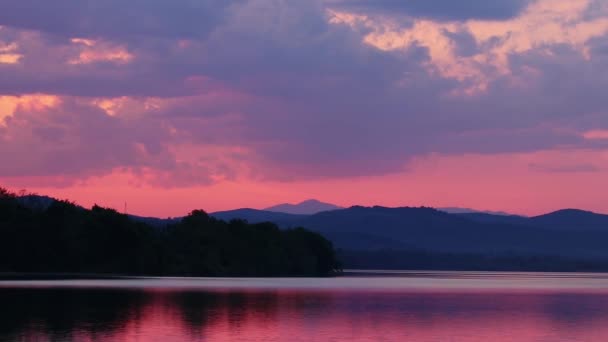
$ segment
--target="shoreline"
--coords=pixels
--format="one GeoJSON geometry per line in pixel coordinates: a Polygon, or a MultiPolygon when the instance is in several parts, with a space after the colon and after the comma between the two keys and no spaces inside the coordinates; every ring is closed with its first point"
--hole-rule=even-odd
{"type": "Polygon", "coordinates": [[[509,277],[522,278],[608,278],[608,272],[582,272],[528,271],[504,271],[464,270],[416,270],[346,269],[338,274],[322,277],[280,276],[272,277],[238,276],[170,276],[114,274],[92,273],[64,273],[42,272],[0,272],[0,281],[29,281],[94,280],[109,280],[182,279],[186,280],[207,279],[282,279],[302,279],[363,278],[456,278],[464,279],[487,278],[505,278],[509,277]]]}

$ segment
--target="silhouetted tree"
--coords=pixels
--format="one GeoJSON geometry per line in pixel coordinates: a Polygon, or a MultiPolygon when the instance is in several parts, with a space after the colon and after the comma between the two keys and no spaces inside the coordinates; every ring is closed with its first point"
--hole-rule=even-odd
{"type": "Polygon", "coordinates": [[[156,228],[113,210],[95,205],[90,211],[66,201],[54,201],[45,209],[34,209],[21,204],[16,196],[4,189],[0,189],[0,271],[31,272],[117,273],[124,274],[214,276],[328,276],[338,269],[332,244],[320,235],[302,229],[282,231],[273,223],[252,224],[236,220],[227,223],[213,218],[201,210],[195,210],[180,221],[165,228],[156,228]]]}

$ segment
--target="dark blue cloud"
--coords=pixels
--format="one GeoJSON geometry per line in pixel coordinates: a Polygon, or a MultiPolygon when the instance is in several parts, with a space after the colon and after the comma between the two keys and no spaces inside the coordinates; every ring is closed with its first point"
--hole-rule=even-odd
{"type": "Polygon", "coordinates": [[[127,1],[119,0],[55,0],[51,1],[39,0],[2,0],[0,12],[0,26],[6,26],[41,31],[69,37],[96,37],[122,39],[134,39],[146,36],[169,37],[201,37],[221,23],[230,7],[242,0],[131,0],[127,1]]]}
{"type": "Polygon", "coordinates": [[[499,20],[509,19],[518,15],[532,0],[333,0],[332,4],[356,10],[367,11],[380,11],[397,14],[404,14],[409,16],[430,18],[442,20],[492,19],[499,20]]]}

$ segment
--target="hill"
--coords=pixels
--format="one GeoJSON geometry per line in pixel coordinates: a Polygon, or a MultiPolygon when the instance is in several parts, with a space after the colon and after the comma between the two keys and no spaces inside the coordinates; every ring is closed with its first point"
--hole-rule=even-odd
{"type": "Polygon", "coordinates": [[[541,228],[552,230],[573,231],[583,232],[586,231],[603,231],[608,232],[608,215],[599,214],[587,211],[572,209],[565,209],[534,217],[494,215],[481,213],[471,213],[457,214],[458,216],[469,219],[473,221],[491,224],[497,223],[518,225],[541,228]]]}
{"type": "Polygon", "coordinates": [[[296,204],[282,204],[274,206],[264,209],[264,211],[277,212],[299,215],[309,215],[316,214],[321,212],[342,209],[341,207],[328,203],[321,202],[317,200],[312,199],[296,204]]]}
{"type": "Polygon", "coordinates": [[[572,209],[565,209],[543,215],[530,218],[530,221],[532,225],[559,230],[582,231],[608,231],[608,215],[599,214],[587,211],[572,209]]]}
{"type": "Polygon", "coordinates": [[[499,211],[488,211],[472,209],[468,208],[450,207],[447,207],[443,208],[437,208],[437,210],[445,212],[451,214],[486,214],[495,215],[506,216],[510,216],[510,214],[505,212],[499,211]]]}
{"type": "Polygon", "coordinates": [[[247,222],[252,223],[272,222],[282,226],[287,226],[292,223],[302,219],[306,217],[306,215],[300,215],[260,210],[246,208],[212,213],[210,215],[218,219],[228,221],[236,219],[246,220],[247,222]]]}
{"type": "MultiPolygon", "coordinates": [[[[432,208],[396,208],[355,206],[350,208],[325,211],[309,215],[250,209],[241,209],[212,213],[212,217],[218,220],[229,221],[241,219],[253,224],[272,222],[284,230],[294,227],[303,227],[319,233],[331,241],[339,250],[346,267],[365,267],[386,268],[395,267],[448,269],[452,268],[471,269],[553,270],[608,270],[608,250],[604,247],[608,238],[608,216],[580,210],[568,209],[534,217],[483,213],[476,212],[451,214],[432,208]]],[[[171,227],[183,219],[160,219],[131,216],[131,220],[155,227],[171,227]]]]}
{"type": "Polygon", "coordinates": [[[523,216],[511,215],[499,215],[484,213],[460,213],[454,215],[473,221],[482,223],[491,224],[505,224],[516,225],[533,226],[533,224],[529,218],[523,216]]]}
{"type": "Polygon", "coordinates": [[[38,205],[39,201],[24,200],[0,188],[0,272],[73,273],[174,276],[329,276],[339,269],[332,243],[319,234],[301,228],[280,230],[274,223],[251,224],[238,220],[227,222],[211,217],[201,210],[196,210],[181,219],[167,220],[164,230],[154,226],[149,222],[160,219],[134,218],[111,209],[95,206],[88,210],[66,201],[51,200],[44,206],[38,205]]]}
{"type": "Polygon", "coordinates": [[[531,218],[519,216],[494,215],[482,213],[450,214],[431,208],[396,208],[355,206],[350,208],[323,212],[312,215],[294,215],[247,209],[212,214],[225,219],[241,218],[253,222],[273,221],[282,227],[302,226],[318,232],[330,239],[338,249],[352,251],[424,251],[434,253],[474,253],[488,255],[558,256],[584,258],[608,258],[608,253],[603,242],[608,240],[608,230],[604,224],[606,216],[582,211],[567,210],[531,218]]]}
{"type": "MultiPolygon", "coordinates": [[[[458,215],[449,214],[430,208],[413,208],[353,207],[348,209],[319,213],[295,222],[327,236],[334,236],[338,232],[341,236],[345,236],[363,233],[392,241],[384,246],[375,245],[373,249],[394,249],[394,245],[398,243],[422,250],[450,253],[491,253],[496,254],[517,253],[529,255],[554,255],[596,257],[608,257],[604,242],[608,237],[608,232],[591,231],[581,234],[575,232],[503,223],[485,223],[474,221],[458,215]]],[[[352,242],[341,238],[334,238],[333,243],[340,249],[354,249],[352,242]]],[[[357,245],[365,245],[362,241],[357,245]]]]}

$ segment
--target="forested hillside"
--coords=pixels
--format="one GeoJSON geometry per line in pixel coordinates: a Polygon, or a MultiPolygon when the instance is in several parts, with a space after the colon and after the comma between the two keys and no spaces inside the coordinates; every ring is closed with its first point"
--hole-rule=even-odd
{"type": "Polygon", "coordinates": [[[104,273],[138,275],[202,276],[327,276],[337,271],[339,267],[332,244],[319,234],[300,228],[281,230],[272,223],[249,224],[241,219],[227,222],[210,217],[203,211],[197,210],[181,220],[162,228],[152,226],[110,209],[94,206],[90,211],[65,201],[54,201],[45,208],[34,208],[26,206],[8,191],[0,189],[0,272],[35,272],[104,273]]]}

